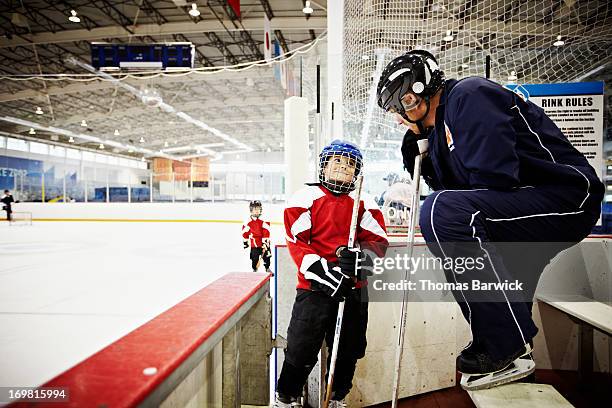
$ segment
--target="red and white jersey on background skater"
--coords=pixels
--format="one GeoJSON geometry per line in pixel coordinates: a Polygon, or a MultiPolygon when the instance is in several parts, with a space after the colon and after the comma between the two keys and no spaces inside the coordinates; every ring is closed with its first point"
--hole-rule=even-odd
{"type": "MultiPolygon", "coordinates": [[[[306,279],[304,275],[312,264],[318,261],[325,263],[337,263],[336,249],[340,246],[347,246],[348,240],[355,192],[337,195],[332,193],[321,185],[308,185],[295,193],[290,199],[284,212],[284,223],[286,231],[286,238],[289,251],[298,268],[298,289],[311,289],[310,281],[306,279]]],[[[378,256],[384,256],[388,243],[383,216],[379,208],[371,197],[365,197],[363,193],[360,202],[356,235],[356,240],[361,249],[370,249],[378,256]]],[[[359,282],[358,287],[363,285],[359,282]]]]}
{"type": "Polygon", "coordinates": [[[244,240],[249,242],[249,246],[252,248],[258,248],[263,246],[261,245],[265,242],[269,244],[270,232],[270,223],[262,220],[263,219],[251,217],[243,224],[242,231],[242,236],[244,240]]]}

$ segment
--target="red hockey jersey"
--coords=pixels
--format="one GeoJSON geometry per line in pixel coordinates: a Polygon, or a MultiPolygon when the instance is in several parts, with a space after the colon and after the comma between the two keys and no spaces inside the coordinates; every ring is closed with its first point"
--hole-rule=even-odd
{"type": "MultiPolygon", "coordinates": [[[[298,268],[298,281],[297,288],[311,290],[310,281],[305,278],[304,274],[313,263],[319,261],[329,263],[337,263],[336,250],[339,246],[347,246],[352,214],[354,191],[349,194],[335,195],[321,185],[309,185],[294,194],[290,199],[284,213],[284,222],[286,233],[286,238],[289,251],[298,268]]],[[[362,197],[359,208],[358,223],[356,234],[356,240],[361,248],[372,250],[379,256],[384,256],[388,243],[383,216],[379,208],[371,197],[362,197]]]]}
{"type": "Polygon", "coordinates": [[[242,232],[242,236],[244,241],[248,241],[251,248],[255,247],[257,248],[262,247],[263,242],[269,244],[270,232],[270,223],[257,218],[250,217],[243,225],[242,232]]]}

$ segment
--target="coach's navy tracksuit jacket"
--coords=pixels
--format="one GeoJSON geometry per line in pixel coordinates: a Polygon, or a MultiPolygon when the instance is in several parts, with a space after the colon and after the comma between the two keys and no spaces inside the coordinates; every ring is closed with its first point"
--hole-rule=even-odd
{"type": "Polygon", "coordinates": [[[497,84],[482,78],[472,77],[458,81],[450,80],[446,82],[436,113],[435,129],[429,134],[429,156],[423,164],[423,175],[428,184],[436,191],[425,200],[420,217],[421,229],[431,251],[438,256],[461,256],[470,251],[457,242],[475,246],[472,255],[486,255],[485,270],[476,274],[447,272],[447,279],[464,282],[484,278],[492,282],[517,279],[526,280],[527,291],[523,302],[513,301],[513,297],[502,291],[491,295],[490,301],[482,301],[483,296],[469,291],[455,291],[454,295],[471,326],[473,337],[472,347],[484,349],[497,358],[506,357],[535,336],[537,330],[531,318],[531,297],[543,268],[557,253],[587,236],[599,217],[604,188],[595,171],[574,147],[541,108],[497,84]],[[528,242],[541,244],[515,246],[492,244],[501,242],[528,242]]]}

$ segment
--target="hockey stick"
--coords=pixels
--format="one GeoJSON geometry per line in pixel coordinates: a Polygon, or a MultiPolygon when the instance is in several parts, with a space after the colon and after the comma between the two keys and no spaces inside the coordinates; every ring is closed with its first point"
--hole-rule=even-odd
{"type": "MultiPolygon", "coordinates": [[[[338,351],[343,318],[345,304],[345,300],[339,302],[335,328],[334,338],[330,363],[326,395],[323,405],[323,408],[328,408],[331,398],[333,382],[338,351]]],[[[350,226],[348,244],[348,248],[355,248],[355,242],[361,193],[363,177],[362,175],[357,177],[355,188],[355,194],[352,212],[351,224],[350,226]]]]}
{"type": "MultiPolygon", "coordinates": [[[[407,253],[409,258],[412,258],[415,238],[415,230],[418,217],[420,198],[420,181],[422,158],[421,153],[415,157],[413,176],[413,195],[411,199],[411,206],[409,227],[408,234],[408,249],[407,253]]],[[[405,329],[407,322],[407,302],[408,292],[404,288],[403,294],[398,337],[398,342],[396,352],[395,369],[394,376],[392,400],[392,408],[397,408],[397,403],[400,383],[401,363],[403,353],[405,329]]],[[[418,141],[420,153],[427,152],[427,139],[418,141]]],[[[404,279],[408,281],[408,269],[406,269],[404,279]]]]}

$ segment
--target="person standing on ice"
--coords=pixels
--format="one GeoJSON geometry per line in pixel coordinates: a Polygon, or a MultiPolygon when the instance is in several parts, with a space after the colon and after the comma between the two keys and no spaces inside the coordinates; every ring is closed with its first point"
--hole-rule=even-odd
{"type": "Polygon", "coordinates": [[[12,203],[16,201],[14,199],[13,197],[8,189],[4,189],[4,194],[0,200],[3,204],[2,209],[7,212],[6,213],[6,218],[9,223],[12,219],[12,203]]]}
{"type": "MultiPolygon", "coordinates": [[[[541,108],[494,82],[478,77],[470,77],[460,80],[446,80],[434,56],[423,50],[413,50],[392,60],[382,73],[377,89],[378,105],[385,111],[394,113],[408,127],[401,149],[405,168],[412,172],[416,155],[423,155],[422,176],[434,191],[423,203],[420,218],[421,231],[431,252],[440,258],[455,257],[466,251],[485,259],[485,267],[479,274],[497,283],[521,275],[531,280],[530,287],[534,290],[544,267],[557,253],[587,237],[599,217],[604,188],[595,171],[541,108]],[[530,254],[508,255],[512,250],[496,249],[500,242],[548,243],[547,246],[524,246],[530,254]],[[427,138],[428,152],[420,152],[416,141],[427,138]],[[529,258],[529,264],[517,262],[523,257],[529,258]]],[[[462,386],[467,389],[486,388],[527,376],[536,368],[530,358],[532,342],[538,330],[531,317],[533,291],[526,292],[521,301],[509,301],[512,295],[502,291],[488,294],[493,301],[477,301],[473,291],[454,291],[454,295],[471,329],[473,339],[457,358],[457,368],[463,375],[462,386]],[[520,364],[523,356],[527,357],[529,364],[520,364]]],[[[450,282],[465,282],[471,279],[468,273],[445,271],[450,282]]]]}
{"type": "Polygon", "coordinates": [[[244,222],[242,229],[242,236],[244,249],[250,248],[250,257],[253,271],[257,272],[263,258],[265,271],[271,274],[270,266],[271,262],[270,239],[270,223],[265,221],[260,218],[262,214],[262,204],[258,199],[250,202],[249,206],[250,216],[248,220],[244,222]]]}
{"type": "Polygon", "coordinates": [[[332,406],[345,407],[344,398],[350,391],[357,360],[365,356],[368,313],[367,293],[360,290],[366,283],[367,273],[366,268],[373,265],[373,256],[384,256],[388,243],[382,213],[372,198],[361,195],[356,235],[359,249],[347,249],[353,206],[355,183],[362,167],[362,154],[354,144],[335,139],[331,144],[325,147],[319,155],[319,183],[308,185],[295,193],[289,200],[284,213],[284,221],[289,252],[297,267],[298,282],[296,296],[288,329],[287,344],[283,366],[277,385],[277,395],[275,407],[301,407],[300,400],[308,376],[317,361],[317,356],[324,339],[331,354],[339,301],[346,300],[332,392],[332,406]]]}

